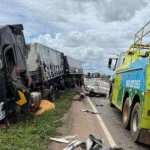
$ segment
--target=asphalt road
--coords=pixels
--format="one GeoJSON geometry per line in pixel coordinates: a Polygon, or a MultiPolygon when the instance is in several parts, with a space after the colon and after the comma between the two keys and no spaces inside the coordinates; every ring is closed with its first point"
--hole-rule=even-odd
{"type": "MultiPolygon", "coordinates": [[[[126,150],[150,150],[150,146],[142,144],[143,143],[134,143],[131,139],[130,135],[130,131],[123,128],[122,121],[122,113],[116,108],[110,107],[109,99],[104,97],[90,97],[90,99],[93,104],[98,111],[104,113],[101,117],[107,129],[117,146],[117,147],[121,147],[125,149],[126,150]]],[[[109,146],[107,143],[109,143],[108,140],[108,139],[105,134],[100,134],[101,138],[105,139],[106,143],[105,144],[109,146]]],[[[103,130],[100,125],[98,127],[100,131],[103,130]]],[[[109,88],[109,87],[107,83],[105,85],[107,86],[104,86],[109,88]]],[[[99,82],[101,82],[100,80],[99,82]]]]}
{"type": "MultiPolygon", "coordinates": [[[[122,121],[122,115],[120,111],[115,108],[110,107],[109,102],[110,101],[106,98],[90,97],[91,100],[93,104],[99,112],[105,112],[101,117],[107,128],[113,139],[117,145],[117,147],[121,147],[125,149],[126,150],[150,150],[150,146],[145,145],[140,143],[138,144],[134,143],[131,139],[130,135],[130,131],[127,130],[123,128],[122,121]],[[99,105],[104,105],[102,106],[97,106],[99,105]]],[[[103,133],[101,138],[106,138],[104,134],[103,133]]],[[[103,130],[100,128],[99,126],[99,130],[103,130]]]]}

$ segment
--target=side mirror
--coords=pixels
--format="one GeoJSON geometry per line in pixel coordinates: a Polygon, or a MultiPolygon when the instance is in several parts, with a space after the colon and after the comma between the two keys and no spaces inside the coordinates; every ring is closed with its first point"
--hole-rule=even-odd
{"type": "Polygon", "coordinates": [[[112,58],[109,58],[108,64],[108,68],[110,68],[111,70],[112,58]]]}
{"type": "Polygon", "coordinates": [[[117,63],[118,59],[119,58],[109,58],[108,64],[108,68],[114,71],[116,68],[117,63]]]}

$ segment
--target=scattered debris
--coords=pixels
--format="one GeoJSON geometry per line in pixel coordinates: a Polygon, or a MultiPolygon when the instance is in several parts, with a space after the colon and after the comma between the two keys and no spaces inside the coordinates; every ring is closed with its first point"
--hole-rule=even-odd
{"type": "Polygon", "coordinates": [[[68,139],[72,139],[76,137],[78,135],[73,135],[75,136],[68,136],[60,138],[50,138],[51,140],[62,143],[67,143],[67,144],[71,141],[66,140],[68,139]]]}
{"type": "Polygon", "coordinates": [[[81,99],[85,98],[85,94],[84,93],[80,93],[80,98],[83,98],[81,99]]]}
{"type": "Polygon", "coordinates": [[[62,150],[73,150],[80,147],[81,148],[84,150],[123,150],[123,148],[119,148],[115,147],[114,148],[110,147],[103,147],[104,140],[102,139],[97,139],[92,135],[90,134],[88,138],[86,143],[81,141],[76,140],[72,142],[65,148],[62,150]]]}
{"type": "Polygon", "coordinates": [[[96,104],[96,106],[103,106],[103,104],[96,104]]]}
{"type": "Polygon", "coordinates": [[[81,94],[75,94],[74,98],[72,99],[75,100],[83,100],[81,99],[85,98],[85,94],[83,93],[79,93],[81,94]]]}
{"type": "Polygon", "coordinates": [[[107,94],[105,93],[101,93],[100,97],[107,97],[107,94]]]}
{"type": "Polygon", "coordinates": [[[66,140],[67,139],[72,139],[76,137],[78,135],[73,135],[75,136],[68,136],[61,138],[64,139],[66,140]]]}
{"type": "Polygon", "coordinates": [[[86,147],[86,144],[83,142],[76,140],[74,141],[69,144],[68,145],[67,147],[62,150],[73,150],[79,147],[84,148],[86,147]]]}
{"type": "Polygon", "coordinates": [[[61,138],[50,138],[51,140],[62,143],[67,143],[68,145],[69,141],[61,138]]]}
{"type": "Polygon", "coordinates": [[[84,110],[79,110],[82,112],[94,114],[104,114],[106,112],[100,113],[101,112],[96,112],[86,109],[84,110]]]}
{"type": "Polygon", "coordinates": [[[47,100],[42,100],[39,107],[41,108],[33,114],[38,115],[39,115],[46,111],[51,109],[55,109],[55,104],[47,100]]]}

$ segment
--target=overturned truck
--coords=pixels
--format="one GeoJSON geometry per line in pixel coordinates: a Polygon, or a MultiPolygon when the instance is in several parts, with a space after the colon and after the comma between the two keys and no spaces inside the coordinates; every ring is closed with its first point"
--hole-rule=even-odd
{"type": "Polygon", "coordinates": [[[20,111],[20,107],[25,112],[29,114],[30,112],[28,109],[28,105],[30,97],[28,93],[28,89],[29,85],[27,71],[24,54],[25,48],[25,41],[24,36],[22,31],[24,26],[20,25],[6,25],[4,26],[0,26],[0,122],[2,122],[6,120],[7,117],[8,119],[9,114],[15,113],[17,117],[20,111]]]}
{"type": "Polygon", "coordinates": [[[55,100],[56,91],[64,90],[66,86],[71,87],[69,86],[74,86],[84,84],[81,82],[83,70],[82,71],[81,61],[75,60],[71,62],[63,53],[38,43],[26,44],[25,41],[23,31],[23,25],[6,25],[4,26],[0,26],[0,37],[1,35],[0,42],[0,123],[8,120],[9,115],[15,114],[16,118],[19,116],[20,112],[24,112],[29,115],[32,114],[31,112],[38,110],[40,104],[42,99],[45,99],[51,101],[55,100]],[[71,69],[75,69],[77,71],[71,71],[71,69]],[[76,64],[80,63],[79,68],[76,64]]]}

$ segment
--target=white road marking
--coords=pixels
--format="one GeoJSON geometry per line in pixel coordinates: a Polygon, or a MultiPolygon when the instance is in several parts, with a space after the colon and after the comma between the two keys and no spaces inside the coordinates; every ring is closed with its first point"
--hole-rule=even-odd
{"type": "MultiPolygon", "coordinates": [[[[117,147],[117,146],[111,135],[106,126],[100,115],[96,115],[97,118],[103,130],[105,135],[108,140],[111,147],[117,147]]],[[[88,102],[89,102],[93,109],[93,110],[97,112],[97,110],[93,104],[92,103],[89,97],[87,97],[88,102]]]]}

